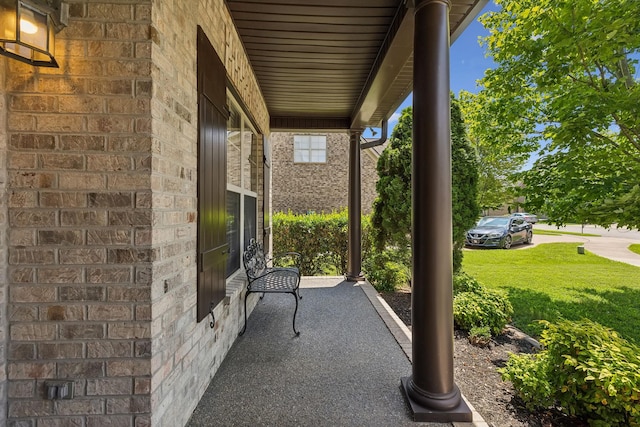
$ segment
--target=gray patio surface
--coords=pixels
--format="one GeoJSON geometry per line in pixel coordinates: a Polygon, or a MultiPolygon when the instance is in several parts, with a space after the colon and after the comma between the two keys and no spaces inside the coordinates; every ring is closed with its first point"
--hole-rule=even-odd
{"type": "Polygon", "coordinates": [[[362,287],[370,296],[375,294],[370,285],[350,283],[335,277],[310,278],[305,276],[302,280],[300,305],[296,325],[302,334],[297,338],[292,331],[292,317],[295,303],[291,295],[267,294],[248,319],[247,331],[233,345],[189,421],[188,426],[443,426],[451,424],[414,423],[400,388],[400,378],[411,374],[411,362],[372,304],[362,287]]]}

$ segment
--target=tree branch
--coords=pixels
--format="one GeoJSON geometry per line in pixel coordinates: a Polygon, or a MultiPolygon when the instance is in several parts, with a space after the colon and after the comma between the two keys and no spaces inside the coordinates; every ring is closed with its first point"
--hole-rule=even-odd
{"type": "Polygon", "coordinates": [[[596,82],[595,83],[592,77],[589,81],[587,81],[583,80],[569,73],[567,76],[573,81],[576,83],[579,83],[591,88],[592,88],[597,91],[601,90],[600,89],[596,82]]]}
{"type": "MultiPolygon", "coordinates": [[[[580,58],[580,61],[587,75],[591,81],[593,88],[597,87],[596,81],[589,68],[586,59],[586,55],[580,43],[576,44],[580,58]]],[[[575,7],[572,10],[572,15],[574,22],[577,20],[575,12],[575,7]]],[[[575,36],[574,33],[570,35],[575,36]]],[[[558,21],[556,18],[556,22],[558,21]]]]}
{"type": "Polygon", "coordinates": [[[630,90],[634,87],[635,83],[634,79],[630,72],[627,58],[625,54],[622,54],[622,57],[619,62],[619,68],[621,76],[625,81],[626,88],[630,90]]]}
{"type": "Polygon", "coordinates": [[[608,142],[620,150],[627,155],[636,162],[640,164],[640,157],[637,157],[637,155],[630,152],[614,140],[609,137],[598,132],[594,130],[591,130],[591,133],[596,137],[607,142],[608,142]]]}
{"type": "MultiPolygon", "coordinates": [[[[633,135],[635,132],[622,123],[620,116],[616,113],[612,113],[612,115],[617,124],[620,128],[622,134],[634,147],[640,151],[640,143],[636,141],[633,135]]],[[[636,133],[635,137],[639,137],[636,133]]]]}

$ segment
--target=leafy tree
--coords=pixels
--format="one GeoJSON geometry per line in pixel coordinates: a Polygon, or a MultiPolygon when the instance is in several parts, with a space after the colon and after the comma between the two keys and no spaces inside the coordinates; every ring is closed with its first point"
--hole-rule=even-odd
{"type": "MultiPolygon", "coordinates": [[[[391,135],[389,146],[384,150],[377,164],[379,179],[376,187],[378,194],[373,206],[372,223],[377,246],[380,250],[386,246],[395,246],[406,260],[410,260],[411,232],[411,202],[412,108],[408,107],[402,111],[401,116],[391,135]]],[[[477,183],[477,167],[475,155],[466,137],[466,132],[459,105],[452,94],[451,105],[452,176],[453,242],[454,250],[453,255],[455,272],[459,270],[462,260],[462,251],[466,230],[472,227],[477,218],[479,212],[476,193],[477,183]]]]}
{"type": "Polygon", "coordinates": [[[501,135],[511,153],[529,151],[544,142],[540,160],[532,172],[524,176],[528,209],[547,212],[552,220],[560,222],[577,217],[605,225],[616,222],[620,225],[640,226],[640,216],[633,214],[637,207],[640,166],[640,84],[635,74],[640,52],[640,23],[637,0],[495,0],[502,10],[484,15],[481,20],[491,33],[483,40],[497,67],[484,73],[482,96],[487,102],[484,107],[496,123],[493,131],[497,141],[501,135]]]}
{"type": "Polygon", "coordinates": [[[511,204],[516,196],[514,185],[516,179],[516,173],[521,170],[530,155],[531,146],[526,146],[525,150],[514,151],[510,150],[517,138],[518,146],[523,146],[523,134],[515,133],[506,135],[494,132],[497,126],[496,120],[487,105],[490,101],[485,98],[484,93],[475,94],[465,91],[460,91],[460,106],[463,113],[469,140],[475,151],[478,167],[478,173],[477,198],[479,207],[484,211],[492,209],[497,209],[506,204],[511,204]]]}
{"type": "Polygon", "coordinates": [[[629,177],[640,176],[637,163],[626,157],[620,157],[613,146],[597,147],[587,145],[579,150],[565,151],[547,154],[536,161],[532,169],[523,174],[523,180],[529,184],[522,190],[529,205],[538,207],[559,225],[569,222],[590,223],[608,226],[615,222],[619,224],[633,224],[637,219],[640,212],[640,198],[638,198],[638,179],[629,181],[629,177]],[[615,200],[611,199],[611,194],[620,194],[625,195],[615,200]]]}

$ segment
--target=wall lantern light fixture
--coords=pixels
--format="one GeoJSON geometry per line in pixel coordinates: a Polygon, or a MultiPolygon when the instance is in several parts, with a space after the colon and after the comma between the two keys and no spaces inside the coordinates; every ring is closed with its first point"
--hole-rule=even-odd
{"type": "Polygon", "coordinates": [[[34,66],[51,67],[59,67],[55,58],[55,34],[68,25],[69,5],[61,0],[0,0],[0,54],[34,66]]]}

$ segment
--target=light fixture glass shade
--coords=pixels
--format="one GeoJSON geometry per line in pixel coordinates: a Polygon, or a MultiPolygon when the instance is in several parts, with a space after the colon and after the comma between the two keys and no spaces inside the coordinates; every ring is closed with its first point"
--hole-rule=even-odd
{"type": "Polygon", "coordinates": [[[48,10],[38,8],[37,4],[20,0],[0,0],[0,54],[4,55],[35,66],[59,67],[54,57],[55,53],[55,33],[54,24],[48,10]]]}

